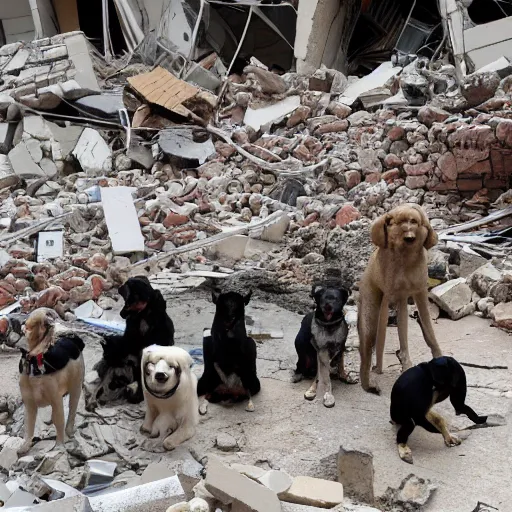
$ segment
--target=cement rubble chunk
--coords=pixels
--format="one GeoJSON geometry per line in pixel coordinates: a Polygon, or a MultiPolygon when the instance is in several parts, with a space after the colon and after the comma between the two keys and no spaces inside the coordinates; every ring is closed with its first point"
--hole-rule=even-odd
{"type": "Polygon", "coordinates": [[[22,49],[17,52],[3,69],[2,72],[6,74],[11,73],[15,73],[20,70],[24,67],[30,55],[30,51],[22,49]]]}
{"type": "Polygon", "coordinates": [[[281,512],[281,506],[276,494],[272,491],[222,464],[219,459],[210,456],[208,461],[207,470],[207,474],[205,483],[206,489],[225,505],[232,504],[232,510],[237,510],[251,512],[281,512]]]}
{"type": "Polygon", "coordinates": [[[235,438],[231,434],[227,433],[218,433],[216,440],[216,446],[219,450],[227,452],[236,451],[238,447],[238,444],[235,438]]]}
{"type": "Polygon", "coordinates": [[[490,315],[493,320],[494,324],[498,327],[508,330],[512,330],[512,302],[505,303],[500,303],[490,310],[490,315]]]}
{"type": "Polygon", "coordinates": [[[366,503],[374,503],[374,477],[373,454],[367,450],[350,446],[341,446],[338,455],[338,480],[342,483],[345,494],[358,499],[366,503]]]}
{"type": "Polygon", "coordinates": [[[467,279],[467,281],[471,288],[482,297],[485,297],[489,292],[492,285],[498,282],[502,279],[502,274],[492,263],[488,262],[474,271],[467,279]]]}
{"type": "Polygon", "coordinates": [[[96,496],[89,498],[93,512],[165,512],[169,506],[185,501],[185,494],[177,476],[170,477],[127,489],[103,495],[96,496]]]}
{"type": "Polygon", "coordinates": [[[452,320],[457,320],[472,313],[475,308],[475,304],[471,302],[472,298],[472,293],[471,289],[466,283],[465,278],[459,278],[447,282],[433,288],[430,293],[431,297],[438,306],[449,315],[452,320]]]}
{"type": "Polygon", "coordinates": [[[464,246],[459,254],[460,258],[460,277],[466,278],[476,270],[487,263],[487,259],[480,255],[476,252],[471,249],[467,246],[464,246]]]}
{"type": "Polygon", "coordinates": [[[289,475],[283,471],[275,470],[271,470],[262,475],[258,480],[261,484],[275,492],[279,497],[288,490],[291,486],[293,482],[293,478],[289,475]]]}
{"type": "Polygon", "coordinates": [[[22,178],[38,178],[46,176],[42,168],[34,162],[27,146],[24,142],[21,142],[11,150],[8,155],[10,163],[15,174],[22,178]]]}
{"type": "Polygon", "coordinates": [[[81,135],[72,153],[78,161],[86,174],[93,176],[101,175],[112,170],[112,157],[110,149],[100,133],[91,128],[85,128],[81,135]]]}
{"type": "Polygon", "coordinates": [[[166,155],[179,158],[186,162],[188,161],[195,162],[195,165],[202,165],[211,155],[215,153],[215,147],[210,137],[203,141],[199,142],[195,140],[194,129],[186,127],[182,128],[176,128],[159,131],[158,142],[162,150],[166,155]]]}
{"type": "Polygon", "coordinates": [[[284,501],[305,505],[315,506],[322,508],[331,508],[343,502],[343,486],[341,483],[309,477],[301,476],[294,478],[292,485],[280,498],[284,501]]]}
{"type": "Polygon", "coordinates": [[[253,480],[257,480],[268,472],[268,471],[256,466],[235,463],[230,465],[232,469],[234,469],[243,475],[253,480]]]}

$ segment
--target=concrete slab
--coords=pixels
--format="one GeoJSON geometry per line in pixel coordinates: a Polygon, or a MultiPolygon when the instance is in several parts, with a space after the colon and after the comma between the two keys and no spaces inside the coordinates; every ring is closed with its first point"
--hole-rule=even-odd
{"type": "Polygon", "coordinates": [[[290,96],[271,105],[265,106],[261,108],[255,109],[248,107],[245,114],[244,123],[257,131],[264,125],[271,123],[278,122],[293,111],[300,106],[300,96],[290,96]]]}
{"type": "Polygon", "coordinates": [[[11,150],[8,155],[10,163],[15,174],[22,178],[37,178],[45,176],[44,170],[34,162],[28,149],[24,142],[21,142],[11,150]]]}
{"type": "Polygon", "coordinates": [[[20,49],[12,58],[4,68],[3,68],[2,72],[6,74],[15,73],[21,70],[25,65],[30,55],[29,51],[22,49],[20,49]]]}
{"type": "Polygon", "coordinates": [[[142,235],[138,219],[131,192],[133,188],[127,187],[113,187],[111,188],[101,188],[101,195],[105,218],[113,250],[115,254],[121,254],[133,252],[144,252],[144,239],[142,235]]]}
{"type": "Polygon", "coordinates": [[[75,80],[78,82],[81,87],[95,91],[101,91],[95,75],[89,53],[89,47],[86,39],[83,33],[75,32],[71,35],[67,36],[64,41],[66,45],[69,58],[73,63],[76,70],[75,80]]]}
{"type": "Polygon", "coordinates": [[[162,150],[166,155],[179,158],[185,161],[192,161],[192,165],[196,164],[201,165],[205,162],[208,157],[215,153],[215,148],[210,137],[205,142],[196,142],[194,139],[194,130],[190,128],[174,128],[170,129],[159,131],[158,142],[162,150]]]}
{"type": "Polygon", "coordinates": [[[63,128],[52,122],[46,122],[54,138],[59,144],[62,157],[64,159],[73,151],[84,129],[83,127],[74,125],[67,126],[63,128]]]}

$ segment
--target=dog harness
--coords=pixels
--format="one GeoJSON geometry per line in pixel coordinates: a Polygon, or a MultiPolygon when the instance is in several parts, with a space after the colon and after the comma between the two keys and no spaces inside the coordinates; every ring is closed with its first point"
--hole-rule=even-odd
{"type": "Polygon", "coordinates": [[[19,364],[19,373],[35,377],[51,374],[63,369],[70,361],[78,359],[84,347],[84,342],[77,336],[72,335],[61,338],[45,352],[34,356],[29,356],[29,352],[25,348],[20,348],[21,354],[21,358],[19,364]]]}
{"type": "Polygon", "coordinates": [[[170,366],[170,368],[174,368],[177,379],[176,385],[170,390],[166,393],[161,395],[157,394],[151,390],[146,381],[146,376],[145,371],[143,377],[146,390],[154,397],[158,399],[167,399],[173,396],[176,392],[180,384],[181,370],[180,366],[170,366]]]}

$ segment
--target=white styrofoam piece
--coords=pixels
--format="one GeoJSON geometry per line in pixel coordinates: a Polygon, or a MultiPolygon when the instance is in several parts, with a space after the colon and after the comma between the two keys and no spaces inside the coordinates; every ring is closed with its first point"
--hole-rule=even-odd
{"type": "Polygon", "coordinates": [[[133,189],[132,187],[107,187],[101,189],[101,195],[105,218],[114,254],[120,254],[144,251],[144,241],[133,200],[131,193],[133,189]]]}
{"type": "Polygon", "coordinates": [[[274,104],[257,109],[247,108],[244,119],[244,123],[257,131],[262,127],[260,126],[273,122],[277,122],[300,106],[300,96],[290,96],[274,104]]]}

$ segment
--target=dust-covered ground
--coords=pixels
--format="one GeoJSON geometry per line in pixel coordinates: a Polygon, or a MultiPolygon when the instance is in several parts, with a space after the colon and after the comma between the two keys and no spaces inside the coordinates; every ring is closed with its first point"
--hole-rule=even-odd
{"type": "MultiPolygon", "coordinates": [[[[296,360],[293,342],[302,316],[260,298],[257,294],[247,307],[247,315],[256,325],[275,332],[282,331],[283,338],[264,341],[258,344],[258,370],[263,390],[253,399],[257,410],[253,413],[244,412],[244,404],[230,406],[210,405],[207,416],[202,417],[197,436],[185,444],[199,459],[214,452],[234,461],[282,469],[293,475],[307,475],[330,479],[336,479],[336,457],[340,446],[364,447],[374,454],[376,496],[382,495],[388,486],[398,487],[403,478],[412,473],[435,482],[439,487],[424,510],[428,512],[471,512],[479,500],[503,511],[509,510],[512,453],[511,428],[512,381],[509,369],[491,369],[464,367],[468,378],[468,403],[480,414],[498,415],[506,421],[506,425],[465,431],[458,434],[465,439],[460,447],[446,448],[440,435],[430,434],[418,428],[409,439],[414,458],[414,466],[402,462],[396,453],[395,429],[389,422],[389,398],[392,385],[401,370],[394,352],[399,347],[396,328],[388,328],[384,374],[380,379],[383,392],[381,396],[368,395],[358,386],[334,382],[335,408],[324,408],[320,399],[310,403],[302,397],[310,382],[291,383],[290,379],[296,360]],[[216,436],[223,432],[231,434],[238,440],[240,451],[228,454],[220,453],[215,447],[216,436]]],[[[506,333],[491,327],[488,321],[472,316],[456,321],[440,319],[435,327],[438,338],[445,354],[452,355],[462,362],[484,366],[512,366],[512,339],[506,333]]],[[[215,310],[206,292],[189,292],[175,297],[169,304],[169,312],[176,326],[176,344],[187,349],[201,346],[203,328],[210,327],[215,310]]],[[[17,370],[18,354],[0,358],[3,392],[17,393],[17,370]]],[[[430,355],[417,324],[410,319],[409,339],[411,354],[415,363],[428,360],[430,355]]],[[[472,424],[464,417],[456,417],[450,403],[446,402],[437,407],[444,412],[455,432],[472,424]]],[[[348,366],[354,371],[358,370],[357,336],[353,327],[349,339],[348,366]]],[[[90,342],[85,351],[86,364],[89,369],[100,356],[101,350],[97,342],[90,342]]],[[[196,366],[195,371],[200,375],[202,367],[196,366]]]]}

